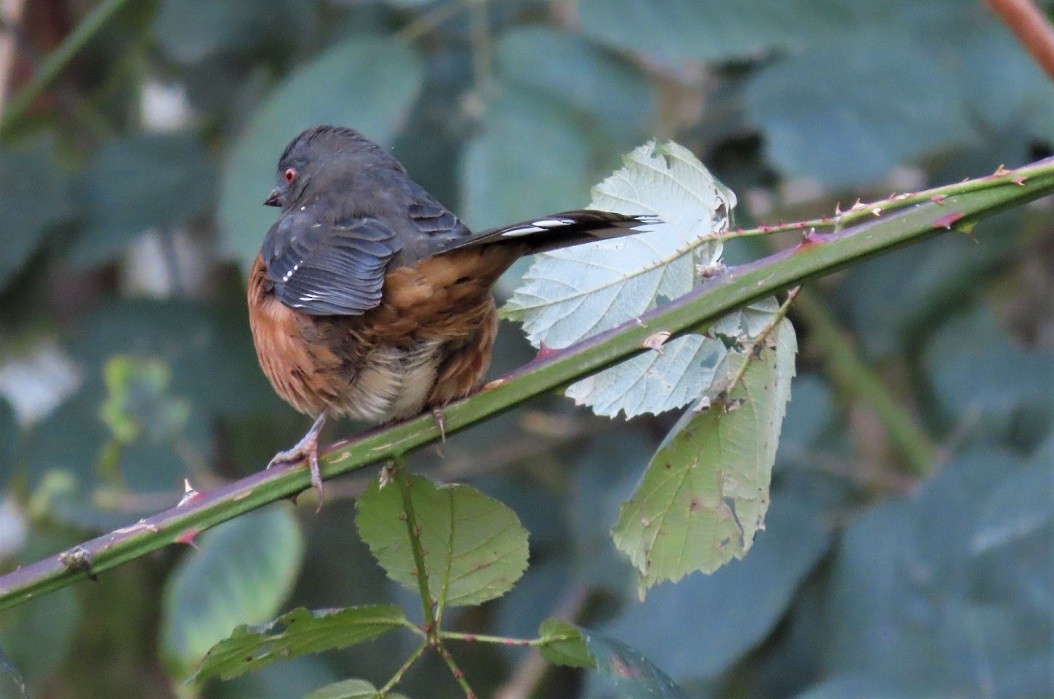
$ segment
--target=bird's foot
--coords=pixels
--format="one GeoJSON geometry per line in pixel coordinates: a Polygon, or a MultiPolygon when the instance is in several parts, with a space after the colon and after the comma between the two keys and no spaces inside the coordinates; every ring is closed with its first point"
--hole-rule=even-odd
{"type": "Polygon", "coordinates": [[[441,407],[432,407],[431,413],[440,433],[441,440],[444,444],[447,440],[445,426],[445,419],[441,407]]]}
{"type": "Polygon", "coordinates": [[[312,426],[300,441],[289,450],[278,452],[270,461],[267,468],[285,464],[293,464],[306,461],[309,469],[312,487],[316,491],[318,500],[318,510],[321,510],[323,503],[323,487],[318,456],[318,439],[327,417],[324,411],[315,421],[312,426]]]}

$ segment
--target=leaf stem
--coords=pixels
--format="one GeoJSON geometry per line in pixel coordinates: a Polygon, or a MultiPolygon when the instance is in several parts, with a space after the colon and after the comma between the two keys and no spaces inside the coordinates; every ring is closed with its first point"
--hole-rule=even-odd
{"type": "Polygon", "coordinates": [[[788,291],[786,299],[780,306],[770,321],[755,338],[748,351],[744,353],[746,357],[721,393],[722,397],[727,398],[742,380],[751,362],[757,358],[764,347],[768,337],[776,327],[786,316],[791,305],[799,294],[800,287],[794,287],[788,291]]]}
{"type": "Polygon", "coordinates": [[[439,636],[445,640],[455,640],[467,642],[477,642],[497,644],[508,646],[525,647],[523,646],[535,647],[544,645],[543,639],[539,638],[533,639],[512,638],[500,636],[480,634],[440,631],[439,636]]]}
{"type": "Polygon", "coordinates": [[[42,66],[20,90],[0,118],[0,137],[6,136],[13,125],[21,118],[41,92],[54,81],[69,62],[129,0],[105,0],[87,14],[65,39],[47,58],[42,66]]]}
{"type": "Polygon", "coordinates": [[[402,679],[411,666],[415,663],[429,646],[429,642],[425,641],[416,648],[385,685],[378,690],[378,697],[386,697],[392,690],[402,679]]]}
{"type": "Polygon", "coordinates": [[[446,648],[437,638],[436,649],[450,670],[454,678],[458,683],[465,695],[466,699],[475,699],[476,695],[467,681],[463,671],[459,668],[450,652],[446,648]]]}
{"type": "Polygon", "coordinates": [[[415,515],[411,494],[412,482],[410,475],[404,468],[405,458],[401,456],[395,458],[393,479],[402,499],[406,525],[416,569],[416,577],[421,598],[424,623],[424,630],[429,640],[433,644],[437,642],[437,625],[429,585],[428,574],[424,559],[424,551],[420,541],[420,535],[421,531],[415,515]]]}
{"type": "MultiPolygon", "coordinates": [[[[553,390],[646,350],[646,340],[659,331],[679,336],[744,305],[871,256],[930,237],[1054,192],[1054,157],[1024,167],[951,186],[957,191],[940,200],[919,201],[916,206],[835,232],[811,235],[802,244],[745,265],[729,268],[687,294],[616,327],[541,358],[485,386],[474,395],[449,405],[443,410],[448,435],[510,409],[532,397],[553,390]]],[[[308,471],[302,465],[292,464],[259,472],[159,514],[78,545],[96,574],[181,540],[184,534],[205,529],[272,502],[290,497],[310,487],[308,471]]],[[[440,439],[440,432],[431,413],[401,423],[375,428],[322,449],[322,472],[324,479],[382,462],[440,439]]],[[[54,555],[0,577],[0,609],[7,608],[88,577],[88,570],[69,564],[69,552],[54,555]]]]}

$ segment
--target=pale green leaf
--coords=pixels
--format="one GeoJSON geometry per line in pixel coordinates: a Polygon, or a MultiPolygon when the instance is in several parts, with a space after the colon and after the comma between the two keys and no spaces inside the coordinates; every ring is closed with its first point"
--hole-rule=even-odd
{"type": "MultiPolygon", "coordinates": [[[[711,176],[689,150],[672,143],[643,145],[624,158],[624,167],[596,187],[589,207],[626,213],[657,213],[665,223],[633,236],[538,255],[524,278],[524,283],[503,309],[503,315],[522,321],[532,345],[560,348],[638,316],[662,300],[687,294],[697,282],[696,264],[710,265],[718,262],[723,244],[713,235],[727,228],[736,197],[711,176]]],[[[715,365],[726,349],[718,340],[689,335],[670,342],[657,351],[643,354],[570,386],[566,394],[580,404],[590,405],[600,415],[656,413],[682,406],[694,400],[713,381],[715,365]]]]}
{"type": "Polygon", "coordinates": [[[423,80],[423,71],[417,56],[407,44],[378,37],[358,36],[330,48],[287,78],[259,109],[237,141],[223,173],[219,209],[219,215],[227,248],[246,270],[258,251],[264,236],[277,216],[275,209],[263,206],[263,201],[275,185],[277,160],[286,144],[304,128],[326,123],[353,127],[381,144],[389,144],[395,137],[423,80]]]}
{"type": "Polygon", "coordinates": [[[656,213],[666,223],[633,236],[538,255],[524,278],[525,282],[503,309],[504,316],[521,321],[532,345],[561,348],[637,316],[655,305],[660,298],[676,298],[691,290],[695,282],[694,259],[708,265],[719,258],[722,244],[715,240],[699,244],[727,227],[729,214],[736,197],[712,177],[690,151],[675,143],[657,144],[653,142],[637,148],[624,158],[624,167],[595,187],[590,208],[633,214],[656,213]],[[695,243],[695,255],[687,248],[695,243]]]}
{"type": "Polygon", "coordinates": [[[548,618],[539,627],[539,632],[542,642],[539,651],[544,658],[553,664],[573,667],[596,668],[596,662],[590,653],[587,647],[581,631],[578,627],[558,618],[548,618]]]}
{"type": "Polygon", "coordinates": [[[763,350],[758,360],[753,360],[727,399],[700,413],[688,412],[673,429],[652,460],[634,496],[622,507],[613,535],[617,547],[626,554],[640,573],[642,588],[667,580],[675,581],[692,571],[712,572],[733,558],[742,558],[749,549],[756,531],[762,527],[769,500],[769,485],[782,420],[789,397],[796,349],[795,333],[789,321],[782,320],[768,337],[775,347],[763,350]]]}
{"type": "Polygon", "coordinates": [[[302,561],[304,545],[298,522],[290,506],[276,505],[244,515],[202,534],[197,549],[191,549],[170,578],[164,593],[162,625],[162,645],[165,658],[182,670],[190,668],[204,656],[215,643],[228,636],[236,625],[260,623],[272,617],[292,588],[302,561]]]}
{"type": "MultiPolygon", "coordinates": [[[[365,680],[357,679],[349,679],[327,685],[316,690],[307,695],[304,699],[373,699],[378,696],[377,690],[373,684],[365,680]]],[[[405,695],[398,693],[389,693],[385,695],[389,699],[406,699],[405,695]]]]}
{"type": "MultiPolygon", "coordinates": [[[[409,475],[411,500],[420,534],[430,593],[440,606],[477,604],[500,596],[509,590],[527,567],[528,555],[528,535],[514,512],[503,504],[468,486],[455,484],[438,487],[426,477],[409,475]]],[[[363,540],[391,578],[414,591],[418,591],[417,572],[405,519],[399,485],[392,483],[381,489],[375,480],[357,501],[356,523],[363,540]]]]}
{"type": "Polygon", "coordinates": [[[200,681],[215,676],[227,679],[251,670],[256,670],[279,660],[341,648],[369,640],[408,623],[400,607],[393,605],[371,605],[350,608],[314,611],[298,608],[265,625],[251,627],[243,625],[236,628],[230,636],[213,646],[204,657],[193,680],[200,681]]]}
{"type": "Polygon", "coordinates": [[[597,415],[616,417],[621,410],[628,419],[647,412],[660,412],[684,406],[696,400],[714,381],[716,367],[727,351],[719,341],[696,335],[688,335],[669,342],[662,346],[662,353],[655,351],[640,354],[612,368],[587,377],[569,386],[565,394],[579,405],[589,405],[597,415]]]}

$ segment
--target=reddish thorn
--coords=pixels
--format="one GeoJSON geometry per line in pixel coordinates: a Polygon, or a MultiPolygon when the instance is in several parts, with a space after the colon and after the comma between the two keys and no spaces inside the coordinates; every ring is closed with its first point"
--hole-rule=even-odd
{"type": "Polygon", "coordinates": [[[937,204],[942,204],[947,197],[946,195],[942,194],[936,194],[930,197],[930,199],[933,202],[937,204]]]}
{"type": "Polygon", "coordinates": [[[965,216],[960,212],[954,212],[946,215],[935,220],[933,226],[950,230],[954,224],[965,216]]]}
{"type": "Polygon", "coordinates": [[[1019,186],[1024,186],[1027,177],[1022,175],[1012,179],[1011,182],[1019,186]]]}
{"type": "Polygon", "coordinates": [[[463,639],[464,641],[469,642],[476,642],[477,640],[476,636],[472,635],[466,635],[463,639]]]}
{"type": "Polygon", "coordinates": [[[203,496],[200,492],[196,491],[190,483],[188,479],[184,479],[184,494],[177,504],[177,507],[181,507],[192,503],[202,498],[203,496]]]}
{"type": "Polygon", "coordinates": [[[801,249],[806,249],[822,243],[824,237],[816,232],[815,227],[806,232],[802,237],[801,241],[796,248],[801,249]]]}
{"type": "Polygon", "coordinates": [[[195,541],[196,536],[202,532],[201,528],[194,527],[186,530],[179,534],[175,539],[175,543],[185,544],[196,549],[198,548],[195,541]]]}
{"type": "Polygon", "coordinates": [[[557,353],[557,350],[548,347],[543,343],[542,343],[533,361],[537,361],[545,359],[557,353]]]}

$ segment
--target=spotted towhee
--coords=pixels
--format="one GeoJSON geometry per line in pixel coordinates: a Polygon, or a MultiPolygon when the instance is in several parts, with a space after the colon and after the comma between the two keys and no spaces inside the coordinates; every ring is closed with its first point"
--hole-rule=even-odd
{"type": "Polygon", "coordinates": [[[490,287],[520,256],[628,234],[640,226],[657,222],[655,216],[631,216],[591,210],[563,212],[476,234],[408,176],[403,166],[386,151],[350,128],[319,126],[300,133],[283,152],[278,163],[276,187],[265,203],[283,208],[280,217],[267,234],[249,275],[248,298],[251,328],[260,365],[277,392],[297,410],[317,417],[312,427],[294,448],[276,455],[271,464],[307,460],[313,486],[322,494],[317,454],[318,435],[329,414],[380,422],[410,417],[429,407],[436,408],[471,393],[488,367],[498,320],[490,287]]]}

